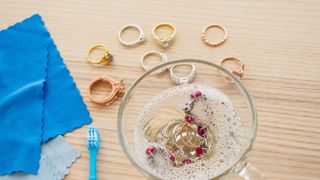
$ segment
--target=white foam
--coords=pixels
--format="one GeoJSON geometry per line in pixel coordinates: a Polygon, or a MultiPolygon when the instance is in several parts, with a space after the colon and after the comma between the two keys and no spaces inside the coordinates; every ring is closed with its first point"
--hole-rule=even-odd
{"type": "Polygon", "coordinates": [[[166,179],[208,179],[216,176],[220,174],[231,167],[241,154],[244,145],[243,136],[243,130],[239,115],[227,96],[218,90],[209,86],[191,84],[186,86],[178,86],[164,91],[153,98],[146,104],[138,117],[134,134],[134,146],[138,161],[143,167],[156,176],[166,179]],[[199,90],[207,97],[207,101],[199,103],[193,107],[192,113],[195,114],[207,124],[213,130],[217,143],[216,141],[215,153],[213,157],[207,160],[199,160],[192,164],[185,165],[181,167],[173,167],[168,160],[168,155],[166,152],[156,153],[153,164],[148,160],[144,152],[147,147],[156,144],[148,142],[144,134],[144,128],[150,119],[154,118],[154,114],[164,108],[169,107],[178,111],[182,111],[185,102],[190,101],[190,94],[195,90],[199,90]],[[207,111],[208,107],[213,113],[207,111]]]}

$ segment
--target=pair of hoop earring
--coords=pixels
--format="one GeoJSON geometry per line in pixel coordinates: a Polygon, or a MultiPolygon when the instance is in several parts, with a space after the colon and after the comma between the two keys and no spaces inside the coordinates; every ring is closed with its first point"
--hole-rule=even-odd
{"type": "MultiPolygon", "coordinates": [[[[118,34],[118,38],[121,43],[126,46],[135,46],[143,43],[146,42],[146,37],[143,30],[139,25],[135,24],[128,24],[121,28],[118,34]],[[128,42],[124,40],[123,41],[122,35],[125,30],[131,28],[135,29],[139,31],[139,35],[138,38],[133,41],[128,42]]],[[[167,48],[173,41],[176,37],[176,30],[175,26],[169,23],[159,23],[153,27],[152,32],[153,37],[157,40],[162,47],[167,48]],[[169,36],[161,37],[157,34],[157,30],[162,27],[169,27],[172,31],[172,32],[169,36]]]]}

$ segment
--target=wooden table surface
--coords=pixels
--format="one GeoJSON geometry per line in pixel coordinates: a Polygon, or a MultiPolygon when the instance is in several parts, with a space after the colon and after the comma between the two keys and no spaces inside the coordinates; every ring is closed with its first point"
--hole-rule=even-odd
{"type": "MultiPolygon", "coordinates": [[[[90,102],[86,96],[86,86],[93,77],[106,74],[118,79],[122,77],[127,78],[126,84],[128,85],[143,72],[140,67],[139,60],[144,53],[150,50],[163,50],[151,40],[151,29],[157,22],[171,22],[178,28],[178,40],[166,52],[170,59],[193,58],[205,59],[216,63],[223,57],[230,55],[237,56],[244,60],[247,65],[247,70],[243,81],[253,96],[257,107],[259,123],[257,139],[249,160],[270,179],[320,179],[320,15],[320,1],[312,0],[276,0],[262,1],[258,0],[234,1],[193,1],[189,0],[181,1],[122,0],[112,1],[101,0],[91,1],[70,0],[66,1],[36,1],[0,0],[0,28],[3,29],[35,13],[40,13],[44,20],[82,94],[94,121],[94,125],[102,130],[102,146],[98,159],[98,173],[99,179],[143,179],[142,175],[132,166],[125,156],[120,146],[117,134],[116,124],[119,101],[108,107],[97,106],[90,102]],[[121,45],[117,38],[118,31],[124,24],[138,23],[145,31],[150,41],[136,48],[126,48],[121,45]],[[228,29],[230,36],[226,43],[216,48],[210,48],[200,41],[200,34],[204,26],[211,23],[223,24],[228,29]],[[92,66],[86,60],[87,49],[92,45],[98,43],[104,43],[112,50],[115,56],[115,62],[109,66],[92,66]]],[[[87,179],[89,158],[86,146],[86,126],[64,136],[75,148],[81,151],[82,157],[70,168],[70,173],[66,179],[87,179]]],[[[97,91],[102,92],[101,88],[97,91]]]]}

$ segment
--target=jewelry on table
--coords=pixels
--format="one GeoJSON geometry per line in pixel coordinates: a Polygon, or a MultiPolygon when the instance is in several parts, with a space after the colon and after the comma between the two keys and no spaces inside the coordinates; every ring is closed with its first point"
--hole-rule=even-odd
{"type": "Polygon", "coordinates": [[[93,46],[89,49],[87,58],[90,63],[97,64],[102,64],[110,62],[113,60],[113,56],[106,46],[102,44],[98,44],[93,46]],[[102,49],[104,52],[103,56],[99,59],[93,59],[91,56],[93,52],[94,51],[98,49],[102,49]]]}
{"type": "Polygon", "coordinates": [[[120,29],[118,36],[120,42],[124,45],[128,46],[132,46],[137,45],[146,41],[146,38],[144,33],[141,27],[135,24],[130,24],[126,25],[120,29]],[[138,30],[139,31],[139,35],[138,39],[135,40],[131,42],[127,42],[122,39],[122,34],[124,30],[128,29],[129,28],[133,28],[138,30]]]}
{"type": "MultiPolygon", "coordinates": [[[[220,67],[221,65],[228,61],[229,61],[233,62],[239,65],[241,67],[237,70],[233,70],[232,73],[240,79],[242,79],[242,78],[244,74],[245,65],[239,58],[233,57],[228,57],[223,59],[219,62],[220,67]]],[[[230,81],[233,81],[227,76],[225,76],[226,79],[230,81]]]]}
{"type": "Polygon", "coordinates": [[[123,79],[118,82],[110,77],[106,76],[99,76],[95,78],[89,83],[88,90],[88,96],[91,101],[96,103],[98,104],[109,105],[113,103],[117,98],[123,96],[125,92],[126,88],[123,82],[123,79]],[[100,98],[95,98],[92,94],[92,92],[93,88],[99,83],[103,83],[110,84],[111,86],[111,92],[107,97],[99,99],[100,98]]]}
{"type": "Polygon", "coordinates": [[[152,34],[155,39],[159,42],[161,46],[165,47],[165,48],[169,46],[176,37],[176,30],[175,26],[169,23],[161,23],[157,24],[157,25],[153,27],[152,34]],[[159,37],[156,33],[156,31],[160,28],[162,27],[170,27],[168,28],[172,29],[172,34],[170,36],[164,37],[159,37]]]}
{"type": "Polygon", "coordinates": [[[190,83],[194,80],[196,73],[195,66],[192,64],[175,64],[170,67],[170,77],[173,82],[177,85],[186,84],[186,83],[190,83]],[[183,77],[180,77],[175,74],[174,71],[175,68],[179,66],[191,66],[191,72],[187,75],[183,77]]]}
{"type": "Polygon", "coordinates": [[[201,34],[201,37],[204,43],[205,43],[209,46],[216,47],[214,46],[218,46],[222,44],[226,41],[228,37],[228,33],[225,27],[221,26],[222,25],[213,24],[211,25],[209,25],[204,28],[201,34]],[[224,34],[223,40],[222,38],[220,41],[214,42],[207,39],[206,32],[211,28],[218,28],[222,30],[224,34]]]}
{"type": "MultiPolygon", "coordinates": [[[[166,54],[155,51],[149,51],[151,52],[147,52],[146,55],[145,53],[141,59],[140,63],[142,68],[146,71],[150,70],[145,66],[145,61],[146,57],[150,56],[151,55],[155,55],[160,56],[161,60],[161,64],[163,64],[167,62],[168,61],[167,58],[166,54]]],[[[166,70],[168,68],[164,68],[159,71],[158,71],[154,73],[158,74],[166,70]]]]}

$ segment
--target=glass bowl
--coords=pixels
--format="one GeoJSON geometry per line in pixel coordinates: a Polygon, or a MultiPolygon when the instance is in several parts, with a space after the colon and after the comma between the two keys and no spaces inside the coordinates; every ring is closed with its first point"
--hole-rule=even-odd
{"type": "MultiPolygon", "coordinates": [[[[239,115],[243,130],[242,138],[244,142],[241,146],[240,153],[231,158],[233,160],[230,165],[211,177],[207,177],[206,179],[212,179],[225,178],[229,179],[236,178],[239,176],[244,177],[247,179],[265,179],[252,165],[247,164],[247,158],[251,149],[256,136],[257,126],[257,115],[254,103],[250,95],[245,87],[240,81],[240,80],[227,70],[218,65],[204,60],[192,59],[182,59],[168,62],[157,66],[142,74],[128,89],[123,98],[119,108],[117,125],[119,138],[121,145],[126,155],[133,165],[144,175],[149,179],[163,179],[164,177],[155,173],[141,161],[141,157],[144,152],[138,152],[135,147],[134,135],[137,121],[141,112],[145,107],[146,104],[154,97],[166,90],[177,86],[170,79],[169,71],[156,75],[153,73],[165,68],[169,68],[174,65],[183,64],[193,64],[196,69],[196,74],[195,78],[191,84],[197,84],[210,86],[218,90],[228,97],[237,111],[239,115]],[[226,80],[228,77],[230,81],[226,80]]],[[[195,171],[195,176],[197,176],[197,171],[195,171]]]]}

